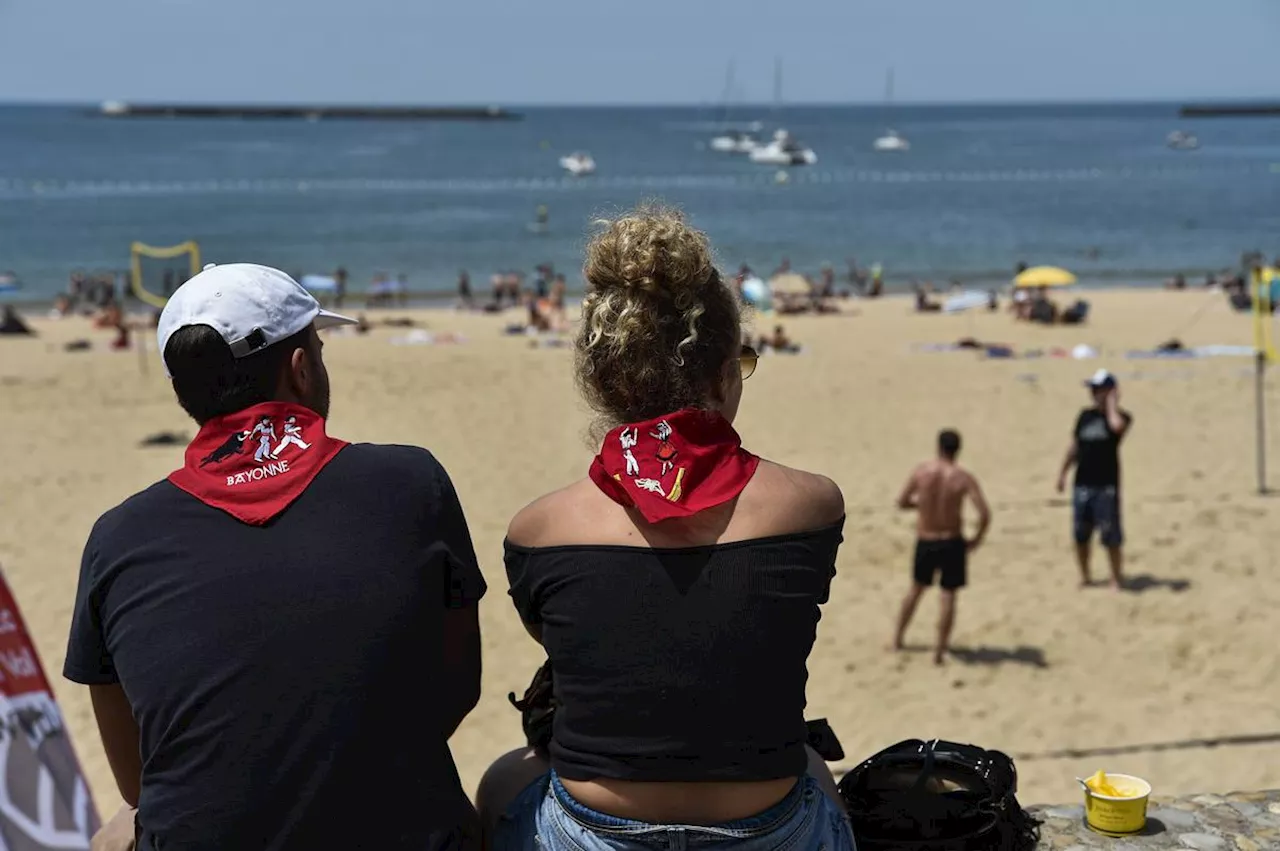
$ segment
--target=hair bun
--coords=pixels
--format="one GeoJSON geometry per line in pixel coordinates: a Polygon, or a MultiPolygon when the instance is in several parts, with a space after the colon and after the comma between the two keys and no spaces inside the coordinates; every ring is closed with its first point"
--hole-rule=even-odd
{"type": "Polygon", "coordinates": [[[598,221],[601,231],[588,245],[584,267],[584,276],[591,289],[597,291],[626,290],[633,294],[682,301],[693,296],[711,280],[714,270],[709,242],[705,234],[689,226],[679,211],[659,205],[645,205],[618,219],[598,221]]]}

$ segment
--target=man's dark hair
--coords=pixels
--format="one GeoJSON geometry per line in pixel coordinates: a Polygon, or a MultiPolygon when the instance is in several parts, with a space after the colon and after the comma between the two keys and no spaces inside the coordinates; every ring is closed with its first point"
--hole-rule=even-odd
{"type": "Polygon", "coordinates": [[[274,399],[281,372],[295,349],[302,348],[311,351],[310,327],[244,358],[235,359],[229,346],[215,329],[207,325],[193,325],[178,329],[168,340],[163,354],[179,403],[198,424],[274,399]]]}
{"type": "Polygon", "coordinates": [[[961,438],[958,432],[949,429],[941,432],[938,438],[938,445],[940,453],[948,458],[955,458],[961,447],[961,438]]]}

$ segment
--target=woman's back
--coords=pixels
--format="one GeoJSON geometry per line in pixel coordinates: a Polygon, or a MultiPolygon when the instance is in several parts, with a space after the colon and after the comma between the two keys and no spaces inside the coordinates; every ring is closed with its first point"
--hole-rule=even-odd
{"type": "Polygon", "coordinates": [[[524,621],[536,630],[551,660],[560,702],[549,756],[573,795],[591,805],[626,811],[643,784],[641,810],[708,819],[707,805],[753,812],[778,792],[769,781],[792,780],[806,771],[804,708],[807,658],[815,637],[819,605],[826,601],[842,531],[843,499],[830,480],[762,461],[737,500],[693,516],[652,524],[607,497],[588,479],[534,502],[514,519],[508,535],[507,560],[512,596],[524,621]],[[685,783],[700,783],[696,798],[680,787],[685,783]],[[753,792],[742,784],[764,784],[753,792]]]}

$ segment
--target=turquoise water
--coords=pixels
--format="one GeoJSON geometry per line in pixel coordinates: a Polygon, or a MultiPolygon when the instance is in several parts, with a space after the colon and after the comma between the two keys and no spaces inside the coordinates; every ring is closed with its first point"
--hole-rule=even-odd
{"type": "Polygon", "coordinates": [[[573,280],[590,218],[653,196],[682,205],[711,236],[724,266],[747,263],[767,272],[785,256],[800,270],[882,262],[890,279],[1003,281],[1017,262],[1064,264],[1096,283],[1151,283],[1179,270],[1218,269],[1235,263],[1246,249],[1280,255],[1280,118],[1179,119],[1174,104],[1148,105],[1025,107],[809,107],[742,114],[785,127],[816,150],[820,162],[779,185],[774,169],[705,149],[719,115],[697,108],[531,109],[520,122],[446,123],[158,119],[111,120],[70,108],[0,107],[0,270],[13,269],[36,297],[60,291],[73,268],[125,268],[131,241],[165,245],[195,238],[208,261],[258,260],[293,272],[326,273],[346,265],[357,291],[378,271],[407,274],[413,290],[452,290],[459,269],[468,269],[478,289],[495,270],[553,263],[573,280]],[[600,169],[581,180],[562,176],[557,158],[577,149],[591,151],[600,169]],[[890,124],[911,139],[906,154],[875,154],[870,143],[890,124]],[[1173,152],[1163,142],[1174,128],[1197,134],[1201,150],[1173,152]],[[550,209],[550,232],[538,235],[529,226],[539,203],[550,209]]]}

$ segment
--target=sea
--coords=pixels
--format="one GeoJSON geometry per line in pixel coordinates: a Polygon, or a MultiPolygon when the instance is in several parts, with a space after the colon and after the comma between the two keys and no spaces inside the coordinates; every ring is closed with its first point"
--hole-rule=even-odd
{"type": "Polygon", "coordinates": [[[678,205],[709,234],[725,269],[745,263],[766,274],[786,259],[800,272],[881,264],[891,287],[919,282],[1005,283],[1018,263],[1065,265],[1090,286],[1155,285],[1179,271],[1192,278],[1237,265],[1246,250],[1280,256],[1280,117],[1180,119],[1176,103],[1103,105],[736,108],[729,116],[719,107],[515,108],[522,120],[463,122],[272,119],[107,118],[91,107],[0,106],[0,272],[12,271],[28,297],[44,300],[63,290],[73,270],[126,270],[132,242],[164,247],[194,239],[204,262],[260,261],[296,274],[326,274],[345,266],[357,292],[378,274],[405,275],[414,292],[451,293],[462,269],[482,293],[493,273],[551,264],[577,286],[582,248],[595,221],[650,198],[678,205]],[[763,138],[781,126],[817,153],[815,166],[780,169],[710,150],[708,143],[726,124],[763,123],[763,138]],[[560,169],[559,158],[577,150],[591,153],[597,173],[575,179],[560,169]],[[892,126],[911,141],[906,153],[875,153],[872,141],[892,126]],[[1199,150],[1172,150],[1165,139],[1175,129],[1198,136],[1199,150]],[[538,207],[546,207],[546,228],[534,225],[538,207]]]}

